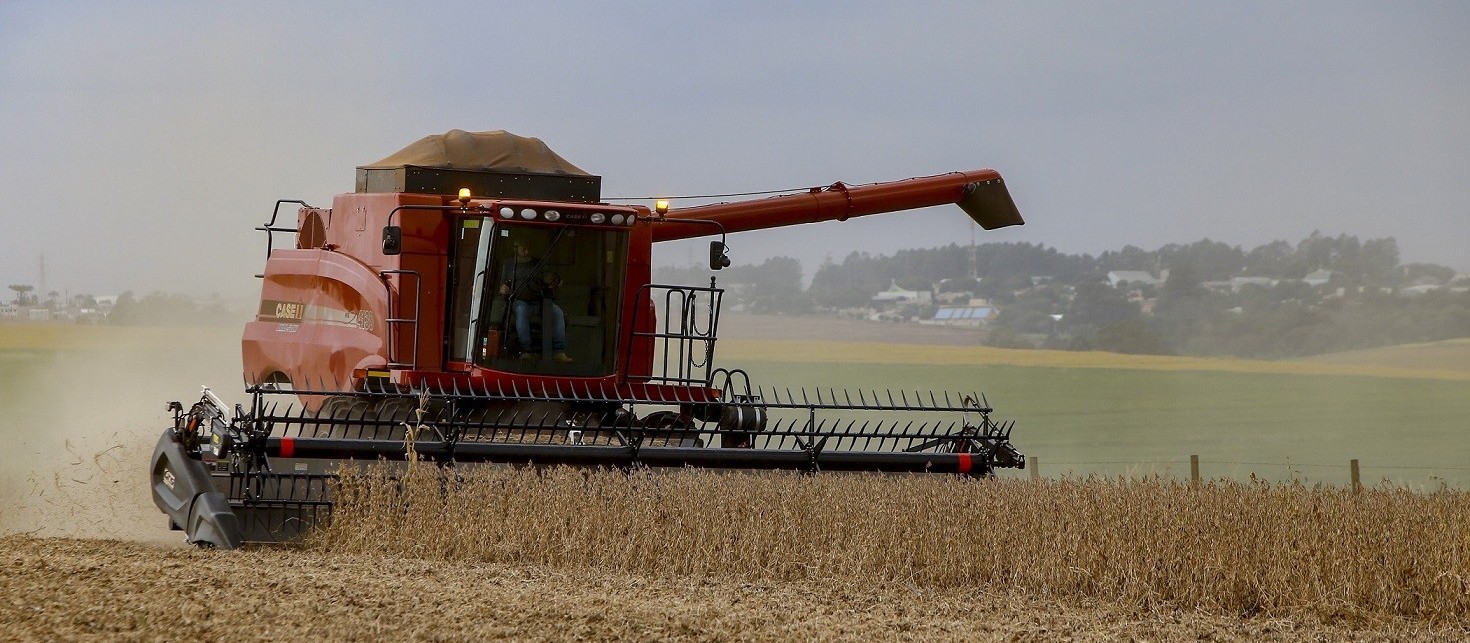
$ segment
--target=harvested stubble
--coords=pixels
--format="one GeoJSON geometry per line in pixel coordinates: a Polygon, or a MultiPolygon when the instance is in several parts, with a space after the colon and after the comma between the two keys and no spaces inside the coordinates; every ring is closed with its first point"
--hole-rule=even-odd
{"type": "Polygon", "coordinates": [[[317,531],[309,544],[317,549],[450,560],[540,564],[569,569],[590,568],[666,576],[714,575],[764,580],[815,580],[941,588],[1009,588],[1041,595],[1123,601],[1147,609],[1191,609],[1260,616],[1303,616],[1364,621],[1406,617],[1444,624],[1467,623],[1470,610],[1470,493],[1447,491],[1424,493],[1392,488],[1362,490],[1223,481],[1196,486],[1165,479],[972,480],[955,477],[764,474],[687,471],[630,474],[604,470],[488,468],[446,472],[420,464],[398,479],[380,467],[344,472],[332,526],[317,531]]]}

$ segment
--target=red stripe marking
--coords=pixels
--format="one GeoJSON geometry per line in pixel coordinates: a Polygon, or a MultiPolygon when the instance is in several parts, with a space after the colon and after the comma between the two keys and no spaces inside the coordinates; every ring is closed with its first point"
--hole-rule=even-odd
{"type": "Polygon", "coordinates": [[[959,473],[970,473],[972,466],[972,455],[969,453],[960,453],[959,455],[959,466],[958,464],[959,473]]]}
{"type": "Polygon", "coordinates": [[[293,457],[294,453],[294,438],[292,437],[282,436],[280,443],[280,450],[279,457],[288,458],[293,457]]]}

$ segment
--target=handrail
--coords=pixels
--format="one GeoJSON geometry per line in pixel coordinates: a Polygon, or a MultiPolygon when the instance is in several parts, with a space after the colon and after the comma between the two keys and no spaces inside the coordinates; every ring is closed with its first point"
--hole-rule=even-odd
{"type": "Polygon", "coordinates": [[[276,201],[271,219],[266,223],[253,229],[267,232],[267,258],[269,258],[273,249],[273,232],[283,232],[298,233],[300,228],[295,228],[277,227],[275,224],[278,217],[281,205],[287,203],[297,204],[305,208],[313,208],[303,200],[280,199],[276,201]]]}
{"type": "Polygon", "coordinates": [[[419,341],[419,317],[421,306],[422,276],[417,271],[405,269],[380,270],[379,275],[383,282],[387,291],[387,314],[390,316],[385,319],[385,331],[387,335],[388,368],[393,369],[407,368],[411,370],[417,368],[417,356],[419,341]],[[414,279],[414,305],[412,317],[394,317],[394,304],[393,289],[387,278],[392,274],[411,275],[414,279]],[[401,324],[409,325],[413,328],[412,357],[407,362],[397,359],[402,351],[397,350],[397,344],[394,330],[401,324]]]}

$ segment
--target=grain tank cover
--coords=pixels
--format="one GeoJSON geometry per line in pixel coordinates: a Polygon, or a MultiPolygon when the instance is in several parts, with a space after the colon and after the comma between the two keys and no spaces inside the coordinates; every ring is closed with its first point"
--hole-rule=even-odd
{"type": "Polygon", "coordinates": [[[467,186],[475,196],[590,202],[600,202],[600,177],[587,173],[558,155],[539,139],[519,136],[505,131],[471,132],[456,129],[443,134],[426,136],[387,158],[357,168],[356,192],[401,192],[454,195],[467,186]]]}

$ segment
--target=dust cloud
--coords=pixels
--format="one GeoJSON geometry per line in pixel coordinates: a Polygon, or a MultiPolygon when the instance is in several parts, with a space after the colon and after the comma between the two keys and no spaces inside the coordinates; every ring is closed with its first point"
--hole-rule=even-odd
{"type": "Polygon", "coordinates": [[[167,520],[152,503],[148,490],[147,463],[160,433],[172,423],[166,402],[177,399],[187,405],[198,396],[201,383],[211,385],[227,402],[241,399],[238,330],[227,329],[97,329],[106,340],[94,345],[8,356],[10,375],[0,398],[0,443],[7,445],[0,457],[0,535],[18,533],[46,536],[125,539],[159,543],[182,543],[182,536],[167,529],[167,520]]]}

